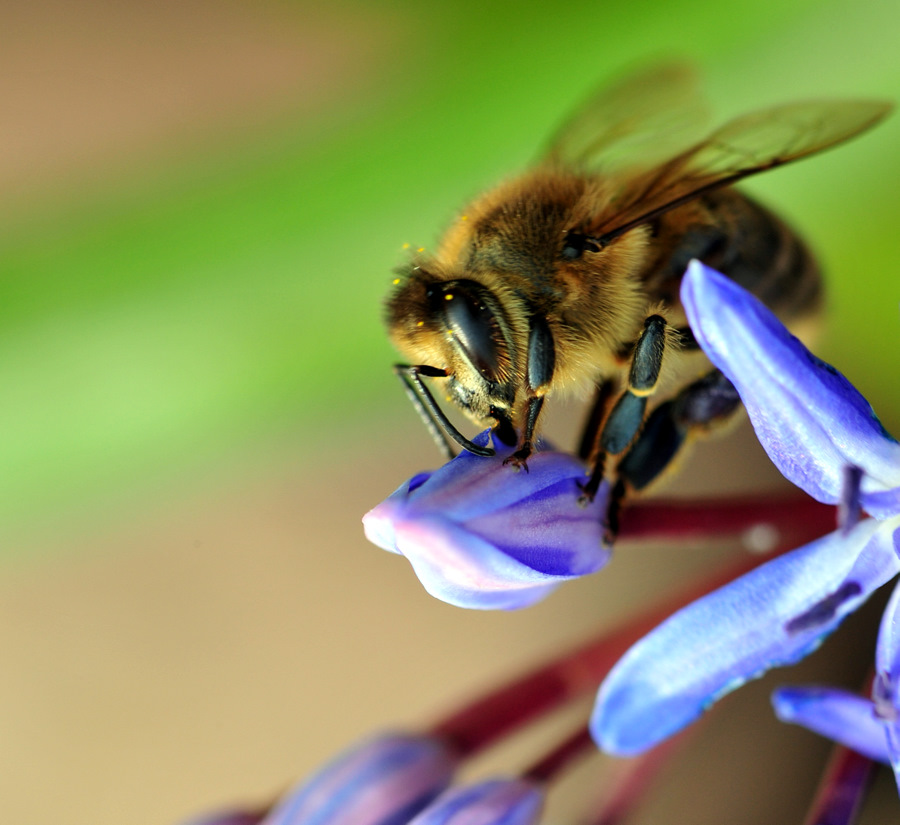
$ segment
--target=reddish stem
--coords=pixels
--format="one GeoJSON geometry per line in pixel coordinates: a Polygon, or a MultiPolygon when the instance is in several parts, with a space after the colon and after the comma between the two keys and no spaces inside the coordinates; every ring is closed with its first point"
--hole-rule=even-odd
{"type": "Polygon", "coordinates": [[[617,760],[613,765],[613,777],[608,791],[604,792],[600,805],[589,820],[590,825],[618,825],[629,820],[635,809],[645,796],[647,790],[656,780],[660,772],[669,761],[673,753],[681,749],[690,731],[686,731],[660,744],[640,756],[617,760]]]}
{"type": "Polygon", "coordinates": [[[781,544],[775,552],[763,558],[755,557],[746,558],[702,582],[688,588],[676,597],[612,630],[605,631],[582,646],[533,670],[496,689],[437,723],[430,732],[445,739],[458,749],[461,756],[467,756],[488,746],[520,727],[577,697],[595,689],[613,666],[632,645],[677,610],[791,548],[793,544],[781,544]]]}
{"type": "Polygon", "coordinates": [[[567,737],[548,753],[540,759],[522,774],[522,778],[546,784],[559,774],[577,758],[587,753],[596,750],[588,726],[580,726],[576,732],[567,737]]]}
{"type": "Polygon", "coordinates": [[[803,825],[851,825],[857,818],[874,772],[875,765],[871,759],[841,745],[837,745],[833,750],[810,809],[803,825]]]}
{"type": "Polygon", "coordinates": [[[765,526],[776,530],[777,541],[799,543],[804,536],[808,540],[836,529],[835,508],[804,495],[783,499],[761,498],[742,498],[712,499],[704,501],[659,501],[637,502],[623,512],[619,539],[710,539],[730,535],[737,536],[754,527],[765,526]]]}

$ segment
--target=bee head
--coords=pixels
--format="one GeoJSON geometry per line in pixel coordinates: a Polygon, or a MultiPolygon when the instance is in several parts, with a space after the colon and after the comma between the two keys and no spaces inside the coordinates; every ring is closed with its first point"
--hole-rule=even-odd
{"type": "Polygon", "coordinates": [[[511,409],[516,395],[515,364],[518,359],[513,343],[513,334],[500,300],[486,285],[470,279],[437,277],[417,265],[402,278],[387,303],[387,321],[393,342],[413,362],[444,370],[447,377],[446,391],[451,398],[475,420],[497,419],[497,412],[511,409]]]}

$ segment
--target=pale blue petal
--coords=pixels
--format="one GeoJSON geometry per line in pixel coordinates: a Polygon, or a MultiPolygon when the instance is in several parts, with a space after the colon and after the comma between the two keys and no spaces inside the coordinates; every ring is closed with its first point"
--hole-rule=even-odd
{"type": "Polygon", "coordinates": [[[518,780],[491,780],[472,786],[449,790],[443,794],[428,808],[417,816],[409,825],[535,825],[539,820],[544,800],[543,794],[532,782],[518,780]]]}
{"type": "MultiPolygon", "coordinates": [[[[894,683],[900,681],[900,584],[894,590],[883,614],[880,627],[876,649],[876,673],[889,676],[894,683]]],[[[895,546],[900,551],[900,519],[894,519],[886,527],[895,526],[894,535],[895,546]]],[[[894,704],[900,706],[900,695],[895,693],[892,698],[894,704]]]]}
{"type": "Polygon", "coordinates": [[[592,731],[601,749],[624,756],[641,752],[689,724],[717,699],[772,667],[794,663],[815,648],[845,617],[900,570],[889,526],[867,518],[845,536],[837,531],[762,566],[677,612],[631,648],[613,669],[601,687],[592,720],[592,731]]]}
{"type": "Polygon", "coordinates": [[[873,703],[870,699],[841,690],[811,686],[807,687],[785,687],[774,692],[772,700],[776,714],[781,721],[800,725],[812,731],[848,747],[872,759],[888,764],[889,758],[885,724],[876,715],[873,703]]]}
{"type": "MultiPolygon", "coordinates": [[[[882,720],[886,730],[890,762],[900,787],[900,584],[894,590],[882,618],[876,650],[876,675],[873,685],[873,696],[876,712],[882,720]]],[[[896,519],[897,529],[895,533],[895,540],[900,545],[900,519],[896,519]]]]}
{"type": "Polygon", "coordinates": [[[818,500],[837,504],[841,494],[845,466],[858,466],[864,473],[861,498],[864,508],[877,517],[892,513],[870,495],[900,487],[900,445],[886,433],[867,401],[838,371],[813,356],[761,302],[728,278],[694,260],[683,279],[681,296],[692,331],[708,357],[737,387],[760,441],[777,467],[789,479],[818,500]]]}

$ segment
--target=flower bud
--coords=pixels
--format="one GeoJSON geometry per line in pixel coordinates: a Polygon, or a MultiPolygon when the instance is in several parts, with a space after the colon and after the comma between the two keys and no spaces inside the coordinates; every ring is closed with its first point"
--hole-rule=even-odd
{"type": "Polygon", "coordinates": [[[411,821],[409,825],[533,825],[538,822],[543,806],[543,794],[532,782],[516,779],[512,780],[489,780],[476,785],[452,789],[444,793],[431,805],[411,821]]]}
{"type": "Polygon", "coordinates": [[[585,466],[571,455],[542,450],[529,457],[527,473],[503,465],[503,450],[498,448],[498,455],[489,458],[463,453],[433,473],[417,474],[362,519],[368,539],[385,550],[405,555],[429,594],[459,607],[487,609],[512,609],[525,607],[543,598],[563,581],[592,573],[604,566],[611,552],[603,543],[603,525],[608,487],[602,486],[594,501],[586,506],[579,503],[579,482],[585,478],[585,466]]]}
{"type": "Polygon", "coordinates": [[[395,825],[406,822],[427,805],[448,786],[456,766],[454,754],[442,743],[430,737],[401,734],[386,734],[351,748],[298,786],[281,801],[264,821],[262,825],[395,825]]]}

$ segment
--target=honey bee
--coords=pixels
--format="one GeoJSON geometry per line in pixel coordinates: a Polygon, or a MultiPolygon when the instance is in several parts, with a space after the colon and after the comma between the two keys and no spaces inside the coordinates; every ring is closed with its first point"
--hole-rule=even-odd
{"type": "Polygon", "coordinates": [[[413,362],[394,366],[436,441],[451,458],[453,442],[471,453],[488,457],[494,450],[466,439],[446,416],[422,379],[429,378],[474,421],[492,426],[495,439],[516,449],[505,462],[527,470],[545,397],[574,386],[594,386],[596,397],[577,452],[591,466],[580,496],[592,500],[606,474],[611,476],[610,533],[615,534],[618,504],[659,477],[690,434],[728,419],[741,403],[733,385],[701,355],[679,302],[679,283],[689,261],[696,258],[730,277],[759,297],[789,325],[814,313],[822,301],[819,269],[806,246],[783,221],[731,185],[744,178],[824,150],[870,128],[889,112],[890,103],[862,100],[823,100],[784,104],[738,117],[699,138],[690,134],[701,120],[693,75],[685,66],[661,65],[624,78],[597,93],[555,134],[536,167],[480,196],[460,213],[432,256],[417,256],[400,272],[385,310],[393,344],[413,362]]]}

